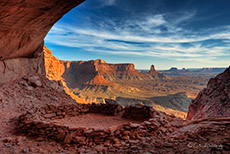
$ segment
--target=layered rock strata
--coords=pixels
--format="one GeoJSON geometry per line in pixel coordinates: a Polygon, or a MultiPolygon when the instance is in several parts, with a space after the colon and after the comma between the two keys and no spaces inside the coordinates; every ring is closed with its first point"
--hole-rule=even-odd
{"type": "Polygon", "coordinates": [[[48,49],[48,48],[44,46],[45,60],[46,71],[47,77],[51,80],[60,80],[69,88],[73,88],[73,89],[82,85],[113,85],[113,80],[147,80],[156,78],[159,79],[165,79],[166,77],[165,75],[157,72],[152,65],[150,73],[139,73],[135,68],[134,64],[110,64],[100,59],[96,60],[86,61],[67,61],[59,60],[52,55],[52,51],[48,49]]]}

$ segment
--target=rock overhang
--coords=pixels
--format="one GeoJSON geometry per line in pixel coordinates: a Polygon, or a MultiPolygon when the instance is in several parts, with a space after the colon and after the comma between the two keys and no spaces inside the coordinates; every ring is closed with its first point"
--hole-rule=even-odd
{"type": "Polygon", "coordinates": [[[0,44],[0,60],[11,59],[9,58],[30,57],[37,57],[36,53],[42,52],[44,39],[47,34],[54,24],[65,14],[73,8],[83,2],[85,0],[67,0],[69,1],[63,0],[31,0],[1,0],[0,3],[1,12],[0,13],[0,35],[1,39],[0,44]]]}

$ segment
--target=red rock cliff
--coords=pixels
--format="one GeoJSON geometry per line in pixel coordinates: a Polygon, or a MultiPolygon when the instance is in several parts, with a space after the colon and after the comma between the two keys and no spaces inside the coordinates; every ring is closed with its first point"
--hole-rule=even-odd
{"type": "Polygon", "coordinates": [[[230,67],[229,67],[222,73],[218,75],[214,78],[210,80],[207,86],[207,88],[203,89],[198,95],[195,100],[191,102],[188,113],[187,118],[189,120],[204,118],[215,117],[229,117],[230,115],[230,67]]]}
{"type": "Polygon", "coordinates": [[[159,73],[155,70],[155,66],[153,65],[151,65],[150,71],[148,73],[151,75],[157,75],[159,73]]]}
{"type": "Polygon", "coordinates": [[[166,79],[166,76],[164,74],[157,72],[154,65],[151,65],[150,70],[150,71],[146,73],[148,75],[154,78],[157,78],[155,77],[162,79],[166,79]]]}
{"type": "Polygon", "coordinates": [[[46,72],[46,76],[48,79],[57,81],[62,80],[62,79],[61,75],[62,77],[63,72],[61,68],[63,68],[62,65],[61,61],[52,55],[52,51],[50,50],[45,46],[44,47],[44,52],[45,64],[46,72]]]}
{"type": "Polygon", "coordinates": [[[45,58],[46,72],[46,76],[51,80],[60,80],[64,83],[63,84],[70,88],[75,88],[85,84],[96,85],[110,85],[112,81],[117,80],[147,80],[159,77],[164,76],[163,74],[159,73],[155,70],[153,66],[150,68],[152,68],[150,72],[148,73],[139,73],[135,68],[134,64],[110,64],[100,59],[96,60],[86,61],[65,61],[59,60],[53,56],[51,51],[45,47],[44,48],[45,58]]]}

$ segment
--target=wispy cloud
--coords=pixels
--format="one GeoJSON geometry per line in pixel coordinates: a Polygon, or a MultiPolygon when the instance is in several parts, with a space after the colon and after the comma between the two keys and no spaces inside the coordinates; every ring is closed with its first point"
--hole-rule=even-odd
{"type": "Polygon", "coordinates": [[[115,4],[116,2],[116,0],[98,0],[106,6],[110,6],[115,4]]]}
{"type": "MultiPolygon", "coordinates": [[[[104,18],[98,21],[96,25],[91,27],[78,27],[66,24],[56,25],[50,32],[46,40],[49,43],[65,46],[79,48],[83,49],[87,52],[95,52],[107,54],[118,55],[153,57],[159,57],[179,61],[193,61],[202,62],[200,61],[215,62],[215,57],[222,56],[230,57],[230,46],[223,45],[230,42],[230,26],[224,26],[216,28],[212,28],[206,29],[202,32],[196,32],[186,29],[182,26],[179,25],[184,22],[188,22],[196,15],[196,11],[191,11],[185,13],[174,20],[167,18],[168,14],[160,14],[150,15],[141,19],[128,19],[119,21],[104,18]],[[221,43],[216,43],[217,41],[221,43]],[[209,41],[209,43],[205,42],[209,41]]],[[[110,0],[108,1],[102,1],[107,5],[114,5],[116,0],[110,0]]]]}

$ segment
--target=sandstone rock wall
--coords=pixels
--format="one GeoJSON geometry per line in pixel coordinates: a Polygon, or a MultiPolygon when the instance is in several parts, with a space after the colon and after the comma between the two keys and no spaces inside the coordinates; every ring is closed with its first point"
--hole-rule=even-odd
{"type": "Polygon", "coordinates": [[[187,118],[189,120],[204,118],[217,117],[229,117],[230,115],[230,67],[225,70],[225,71],[209,81],[207,87],[208,88],[203,89],[198,95],[195,100],[192,101],[189,107],[187,118]]]}
{"type": "Polygon", "coordinates": [[[206,119],[190,121],[183,121],[172,116],[167,115],[157,111],[151,110],[152,117],[140,123],[128,123],[112,128],[97,128],[77,127],[62,125],[56,123],[52,123],[52,119],[60,118],[57,113],[65,113],[64,116],[72,116],[80,114],[84,114],[90,112],[86,107],[91,105],[73,105],[57,106],[47,106],[39,110],[39,116],[36,116],[38,112],[29,112],[19,117],[19,123],[17,129],[36,140],[41,142],[50,142],[53,140],[65,145],[65,147],[75,147],[75,151],[88,153],[92,153],[96,151],[99,153],[145,153],[141,149],[151,149],[150,153],[161,151],[161,153],[197,153],[198,150],[201,153],[212,153],[217,151],[220,153],[229,153],[230,147],[229,142],[230,122],[230,118],[210,119],[206,119]],[[46,120],[41,120],[40,117],[45,115],[46,120]]]}
{"type": "Polygon", "coordinates": [[[62,81],[63,80],[62,75],[63,74],[65,70],[64,65],[61,61],[52,55],[52,51],[50,50],[45,46],[43,48],[44,53],[45,65],[46,72],[46,76],[49,80],[60,81],[58,80],[62,81]]]}
{"type": "Polygon", "coordinates": [[[79,4],[85,0],[52,0],[48,1],[40,0],[0,0],[0,7],[1,8],[0,15],[0,69],[0,85],[17,80],[27,75],[31,75],[38,74],[43,75],[45,74],[44,67],[43,52],[44,38],[47,34],[53,25],[66,13],[79,4]]]}
{"type": "Polygon", "coordinates": [[[46,35],[54,24],[65,14],[73,8],[85,0],[51,0],[47,1],[41,0],[1,0],[0,3],[1,12],[0,13],[0,46],[0,59],[2,60],[11,58],[28,57],[36,57],[36,52],[42,51],[41,45],[43,44],[43,40],[46,35]]]}
{"type": "Polygon", "coordinates": [[[30,75],[34,75],[38,74],[41,75],[45,75],[45,71],[44,64],[43,56],[39,56],[41,57],[33,58],[18,58],[8,59],[0,61],[0,85],[9,83],[10,82],[23,78],[25,76],[30,75]]]}

